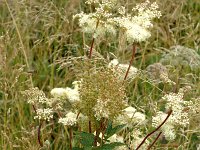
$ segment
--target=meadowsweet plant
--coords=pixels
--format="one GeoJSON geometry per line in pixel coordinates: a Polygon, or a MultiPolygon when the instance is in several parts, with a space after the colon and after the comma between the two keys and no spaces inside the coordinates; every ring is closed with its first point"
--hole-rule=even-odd
{"type": "MultiPolygon", "coordinates": [[[[154,145],[161,135],[167,140],[171,141],[175,140],[177,136],[176,129],[185,128],[189,125],[190,121],[189,115],[193,101],[184,101],[184,94],[187,88],[181,88],[178,92],[162,93],[163,97],[161,98],[162,104],[158,106],[154,112],[153,116],[148,117],[145,109],[131,105],[128,91],[129,83],[133,83],[136,78],[140,76],[141,69],[132,66],[137,48],[136,46],[147,40],[151,35],[151,30],[153,26],[153,19],[161,17],[161,13],[156,2],[152,3],[148,0],[140,4],[129,10],[116,0],[88,0],[84,3],[92,8],[90,13],[81,12],[73,16],[77,20],[82,32],[92,35],[92,40],[88,56],[83,56],[77,57],[77,61],[73,65],[73,58],[69,63],[78,68],[75,73],[74,78],[70,86],[56,87],[51,90],[48,96],[42,91],[37,88],[33,88],[22,92],[28,103],[32,105],[35,111],[35,119],[39,119],[38,137],[39,146],[43,146],[41,135],[41,128],[43,122],[47,123],[52,122],[57,128],[61,127],[67,131],[68,146],[70,150],[74,149],[81,150],[86,149],[90,150],[95,149],[102,150],[107,149],[112,150],[145,149],[149,149],[154,145]],[[112,60],[107,60],[104,56],[97,52],[100,57],[93,55],[93,48],[95,45],[95,40],[108,36],[118,36],[120,32],[124,36],[128,44],[132,44],[133,46],[131,59],[129,64],[123,64],[116,58],[112,60]],[[152,142],[151,135],[159,130],[160,132],[152,142]],[[150,119],[152,123],[149,123],[150,119]]],[[[156,63],[148,66],[146,70],[149,78],[157,83],[165,84],[170,83],[170,86],[176,86],[176,83],[169,78],[167,67],[160,63],[156,63]]],[[[172,89],[178,90],[178,87],[172,89]]]]}

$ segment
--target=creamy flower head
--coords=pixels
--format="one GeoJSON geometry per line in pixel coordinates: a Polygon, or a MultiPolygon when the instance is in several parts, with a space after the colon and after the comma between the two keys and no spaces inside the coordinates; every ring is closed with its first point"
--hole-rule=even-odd
{"type": "Polygon", "coordinates": [[[125,109],[124,110],[124,116],[125,114],[124,119],[128,121],[126,122],[140,123],[144,121],[145,121],[146,117],[145,114],[141,113],[142,112],[137,112],[135,108],[131,106],[130,106],[125,109]]]}
{"type": "Polygon", "coordinates": [[[66,90],[66,94],[68,99],[70,103],[74,103],[79,101],[80,99],[79,95],[79,91],[76,89],[72,89],[67,87],[66,90]]]}
{"type": "Polygon", "coordinates": [[[146,117],[143,113],[139,112],[136,112],[133,117],[135,120],[135,121],[139,123],[140,122],[141,122],[145,121],[146,117]]]}
{"type": "Polygon", "coordinates": [[[132,118],[136,112],[136,109],[134,107],[130,106],[128,107],[125,109],[124,108],[124,113],[130,118],[132,118]]]}
{"type": "Polygon", "coordinates": [[[111,67],[114,67],[118,65],[119,63],[118,59],[113,59],[113,61],[112,59],[108,65],[109,69],[111,67]]]}
{"type": "Polygon", "coordinates": [[[51,90],[51,95],[55,98],[62,98],[66,99],[65,98],[69,100],[70,103],[74,103],[79,101],[80,100],[79,95],[79,90],[81,85],[81,81],[75,81],[72,83],[74,86],[74,88],[68,88],[70,87],[64,88],[55,88],[51,90]]]}
{"type": "Polygon", "coordinates": [[[58,98],[66,98],[67,97],[66,93],[66,89],[64,88],[56,88],[52,89],[50,93],[53,97],[58,98]]]}
{"type": "Polygon", "coordinates": [[[119,27],[123,29],[126,37],[126,39],[129,43],[140,42],[147,40],[151,35],[150,31],[149,30],[150,27],[153,27],[152,20],[155,18],[159,18],[161,15],[160,11],[156,10],[158,9],[158,5],[155,2],[151,4],[148,0],[146,2],[136,5],[136,7],[132,9],[134,10],[132,11],[137,11],[138,14],[134,16],[131,15],[131,14],[124,12],[124,8],[119,9],[119,13],[122,15],[120,17],[116,17],[112,19],[117,23],[119,27]]]}
{"type": "Polygon", "coordinates": [[[70,112],[66,114],[64,118],[60,118],[58,122],[58,123],[62,123],[63,125],[72,126],[76,125],[77,121],[77,114],[73,113],[74,112],[70,112]]]}

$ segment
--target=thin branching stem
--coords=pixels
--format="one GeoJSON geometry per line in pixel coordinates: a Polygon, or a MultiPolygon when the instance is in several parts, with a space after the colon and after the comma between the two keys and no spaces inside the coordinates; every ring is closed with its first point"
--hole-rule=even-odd
{"type": "Polygon", "coordinates": [[[150,146],[149,146],[147,150],[150,150],[159,138],[162,133],[161,131],[156,138],[150,146]]]}
{"type": "Polygon", "coordinates": [[[155,130],[148,134],[146,136],[140,144],[136,149],[137,150],[144,144],[146,139],[150,136],[161,128],[165,123],[168,119],[172,113],[172,111],[171,109],[168,113],[167,117],[165,119],[155,130]]]}
{"type": "Polygon", "coordinates": [[[136,46],[137,45],[133,44],[132,55],[129,65],[128,70],[127,68],[126,74],[124,78],[124,80],[126,80],[129,72],[132,64],[134,60],[136,51],[136,46]]]}
{"type": "MultiPolygon", "coordinates": [[[[92,53],[94,45],[95,40],[94,35],[93,37],[90,49],[89,53],[89,57],[91,60],[92,54],[92,53]]],[[[99,24],[99,20],[97,20],[96,27],[97,30],[99,24]]]]}

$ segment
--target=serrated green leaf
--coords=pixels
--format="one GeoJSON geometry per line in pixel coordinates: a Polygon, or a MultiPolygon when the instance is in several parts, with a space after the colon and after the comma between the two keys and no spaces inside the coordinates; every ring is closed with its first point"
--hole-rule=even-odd
{"type": "Polygon", "coordinates": [[[107,131],[106,129],[106,134],[105,138],[107,141],[107,139],[121,130],[127,125],[125,124],[121,124],[123,125],[119,125],[113,128],[112,129],[112,125],[109,125],[109,129],[107,131]]]}
{"type": "Polygon", "coordinates": [[[76,140],[80,141],[80,142],[83,146],[83,147],[87,148],[85,147],[89,147],[93,146],[94,142],[94,136],[95,138],[94,134],[85,132],[75,132],[75,136],[74,136],[76,140]]]}

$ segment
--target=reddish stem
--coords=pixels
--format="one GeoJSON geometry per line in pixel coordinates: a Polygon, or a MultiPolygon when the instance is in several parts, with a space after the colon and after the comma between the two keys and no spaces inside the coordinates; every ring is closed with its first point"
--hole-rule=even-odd
{"type": "Polygon", "coordinates": [[[164,121],[153,131],[147,135],[136,149],[137,150],[144,144],[146,139],[150,136],[161,128],[168,119],[172,113],[172,111],[171,109],[168,113],[168,114],[164,121]]]}
{"type": "Polygon", "coordinates": [[[39,125],[38,130],[38,142],[41,147],[43,146],[42,142],[41,141],[41,133],[42,121],[39,125]]]}
{"type": "Polygon", "coordinates": [[[89,57],[91,60],[92,54],[92,52],[94,44],[95,38],[93,38],[92,41],[89,53],[89,57]]]}
{"type": "Polygon", "coordinates": [[[89,133],[92,133],[91,121],[89,119],[89,133]]]}
{"type": "Polygon", "coordinates": [[[161,131],[153,142],[148,148],[147,150],[150,150],[152,147],[156,142],[162,133],[161,131]]]}
{"type": "Polygon", "coordinates": [[[136,51],[136,46],[137,45],[133,44],[132,55],[129,65],[128,70],[127,68],[126,74],[124,78],[125,81],[127,77],[131,66],[134,60],[136,51]]]}
{"type": "Polygon", "coordinates": [[[36,109],[35,105],[32,105],[34,111],[36,114],[36,109]]]}
{"type": "MultiPolygon", "coordinates": [[[[92,52],[94,45],[95,38],[93,37],[91,45],[89,55],[90,60],[92,56],[92,52]]],[[[97,30],[99,24],[99,20],[97,20],[96,27],[97,30]]]]}

